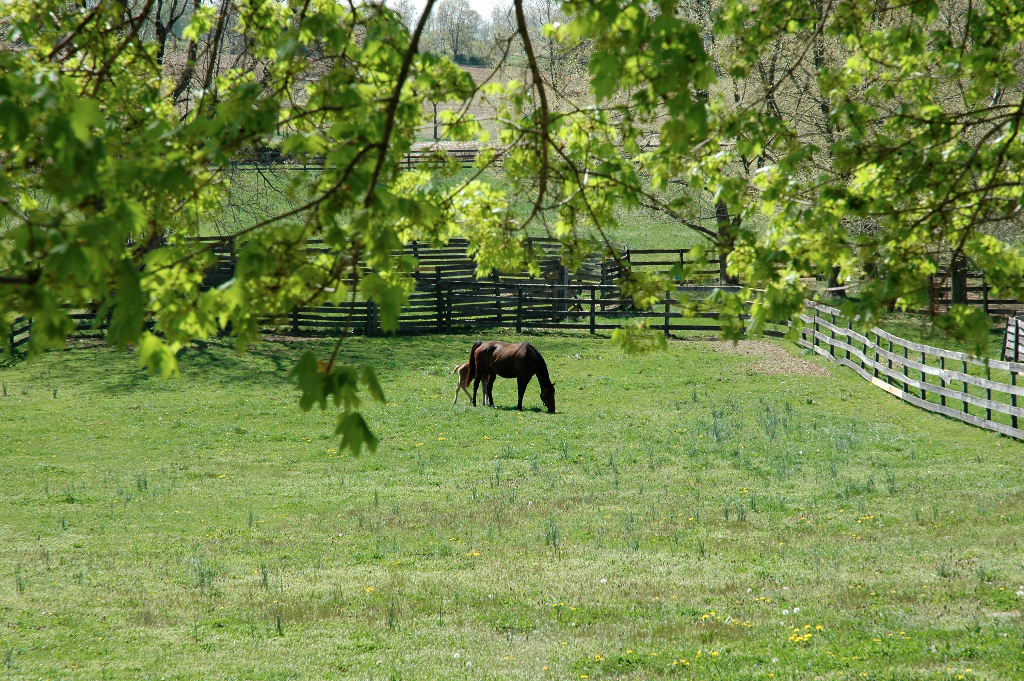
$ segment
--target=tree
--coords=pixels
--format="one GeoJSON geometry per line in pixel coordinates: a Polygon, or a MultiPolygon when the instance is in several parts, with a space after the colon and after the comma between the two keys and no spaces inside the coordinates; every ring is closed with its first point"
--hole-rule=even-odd
{"type": "Polygon", "coordinates": [[[468,0],[441,0],[438,4],[433,18],[432,27],[443,51],[450,56],[455,62],[462,62],[466,60],[473,42],[477,40],[482,26],[482,19],[478,13],[470,7],[468,0]]]}
{"type": "Polygon", "coordinates": [[[411,0],[398,0],[392,4],[395,12],[400,18],[410,32],[414,31],[418,16],[417,10],[414,4],[411,0]]]}
{"type": "MultiPolygon", "coordinates": [[[[788,125],[783,130],[755,111],[738,112],[731,125],[750,125],[737,144],[773,157],[757,179],[757,210],[771,210],[770,239],[744,233],[745,248],[735,265],[770,288],[760,298],[754,319],[781,319],[793,313],[808,293],[800,278],[838,268],[838,280],[857,283],[857,296],[843,305],[845,312],[872,320],[889,306],[935,310],[930,277],[945,264],[955,271],[967,255],[985,273],[988,284],[1009,296],[1020,298],[1024,263],[1016,246],[1000,238],[1008,223],[1019,222],[1024,148],[1019,133],[1024,103],[1018,72],[1021,56],[1020,5],[1013,3],[916,2],[890,7],[861,4],[839,7],[813,1],[786,9],[774,3],[745,16],[738,5],[727,7],[719,30],[737,40],[732,68],[738,77],[747,79],[774,44],[787,41],[796,56],[776,80],[783,83],[802,70],[813,74],[818,108],[823,113],[817,131],[788,125]],[[841,48],[837,59],[827,59],[828,50],[841,48]],[[782,28],[771,23],[786,18],[782,28]]],[[[938,325],[983,347],[990,322],[982,310],[960,304],[934,319],[938,325]]],[[[781,86],[765,89],[764,102],[777,95],[781,86]]],[[[778,113],[772,118],[788,124],[794,117],[778,113]]]]}
{"type": "MultiPolygon", "coordinates": [[[[174,88],[154,58],[158,47],[138,40],[153,2],[131,13],[121,3],[103,0],[86,7],[53,0],[14,3],[5,26],[10,41],[25,47],[0,51],[0,329],[6,333],[18,314],[34,318],[30,352],[61,344],[73,327],[68,308],[92,308],[110,319],[108,341],[121,347],[136,346],[142,364],[169,376],[177,370],[175,354],[186,343],[230,329],[241,349],[255,334],[259,320],[320,299],[340,303],[359,294],[379,302],[383,327],[392,329],[410,288],[409,262],[390,255],[394,245],[407,238],[436,239],[459,214],[423,190],[422,179],[400,176],[398,164],[420,122],[422,99],[463,99],[472,94],[472,79],[446,60],[418,54],[417,47],[431,3],[411,35],[394,13],[376,6],[345,8],[330,0],[316,0],[293,7],[271,2],[200,4],[182,37],[208,51],[198,75],[197,99],[183,120],[174,107],[174,88]],[[318,176],[296,178],[290,188],[297,207],[283,214],[260,217],[232,235],[240,254],[234,282],[220,290],[200,291],[203,273],[211,262],[211,246],[194,243],[205,218],[223,205],[226,170],[235,156],[267,143],[281,131],[283,151],[300,156],[320,153],[327,162],[318,176]],[[230,31],[242,31],[251,53],[269,65],[269,87],[263,87],[242,69],[220,69],[218,55],[230,31]],[[310,258],[304,243],[315,236],[332,245],[329,253],[310,258]],[[310,58],[316,48],[331,55],[326,62],[310,58]],[[229,23],[229,10],[238,10],[241,21],[229,23]]],[[[332,400],[340,409],[338,432],[352,451],[375,442],[357,410],[359,385],[382,397],[371,368],[337,365],[337,351],[320,362],[306,355],[295,369],[304,408],[332,400]]],[[[458,210],[476,210],[489,195],[476,191],[458,210]]],[[[454,134],[471,135],[476,128],[466,122],[454,134]]]]}
{"type": "MultiPolygon", "coordinates": [[[[754,7],[726,0],[712,19],[707,3],[688,13],[668,1],[572,0],[562,5],[567,21],[540,32],[561,50],[584,49],[589,79],[586,99],[565,97],[545,58],[525,0],[516,0],[506,18],[528,78],[483,88],[499,104],[498,154],[483,150],[478,170],[500,158],[508,195],[474,176],[453,184],[432,181],[448,167],[403,171],[400,162],[424,120],[425,103],[468,100],[477,94],[472,79],[447,58],[419,49],[435,3],[429,0],[410,32],[400,15],[376,3],[344,5],[333,0],[195,1],[187,29],[188,77],[172,80],[156,58],[160,46],[140,39],[156,2],[12,0],[2,21],[7,40],[0,49],[0,338],[18,315],[34,318],[30,353],[61,345],[72,329],[69,309],[92,308],[109,320],[109,342],[137,348],[141,363],[168,376],[176,371],[176,351],[195,340],[230,332],[242,349],[264,322],[310,304],[351,302],[358,295],[378,302],[383,329],[392,330],[412,288],[413,260],[393,255],[402,242],[466,236],[482,277],[494,269],[538,268],[525,234],[539,227],[560,240],[568,266],[595,250],[621,261],[620,291],[642,309],[665,297],[686,267],[664,276],[632,271],[606,236],[622,209],[646,205],[729,252],[725,270],[743,289],[679,303],[685,311],[716,310],[730,337],[795,317],[810,294],[806,278],[823,273],[857,285],[843,310],[868,325],[889,307],[930,305],[930,278],[944,257],[970,258],[999,293],[1024,296],[1024,258],[1008,236],[1019,221],[1022,187],[1024,98],[1017,73],[1024,36],[1020,2],[878,4],[767,0],[754,7]],[[321,173],[296,174],[288,186],[291,206],[280,213],[250,216],[229,235],[239,252],[235,278],[221,289],[201,290],[214,244],[193,241],[223,207],[231,161],[269,144],[298,158],[323,157],[321,173]],[[311,238],[322,239],[329,252],[310,253],[311,238]],[[187,109],[176,105],[184,92],[194,95],[187,109]],[[712,215],[695,214],[710,202],[712,215]]],[[[334,402],[343,446],[357,451],[376,442],[358,411],[360,388],[382,397],[372,369],[337,364],[343,333],[326,359],[306,354],[293,370],[303,408],[334,402]]],[[[959,304],[934,320],[952,333],[984,342],[988,322],[982,311],[959,304]]],[[[448,136],[459,141],[480,136],[481,126],[463,111],[443,112],[448,136]]],[[[620,329],[615,338],[629,350],[657,346],[660,336],[642,326],[620,329]]]]}

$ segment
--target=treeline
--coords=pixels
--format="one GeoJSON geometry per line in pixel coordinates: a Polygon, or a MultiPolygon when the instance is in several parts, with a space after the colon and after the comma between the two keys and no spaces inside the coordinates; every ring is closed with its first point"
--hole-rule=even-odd
{"type": "MultiPolygon", "coordinates": [[[[442,55],[461,65],[476,66],[494,66],[504,61],[525,65],[512,2],[496,3],[488,16],[483,16],[472,8],[467,0],[441,0],[433,8],[420,44],[420,52],[442,55]]],[[[128,4],[128,11],[136,14],[149,6],[141,36],[144,41],[157,43],[161,59],[168,50],[187,52],[188,42],[182,35],[197,10],[216,4],[207,0],[132,0],[128,4]]],[[[587,54],[581,50],[567,50],[552,36],[545,36],[544,26],[564,24],[567,20],[559,0],[531,0],[522,5],[532,39],[539,49],[538,55],[548,72],[555,73],[567,58],[575,62],[574,66],[585,67],[587,54]]],[[[419,8],[410,0],[399,0],[386,4],[400,15],[412,32],[419,17],[419,8]]],[[[220,10],[227,11],[229,25],[237,20],[238,13],[233,4],[227,4],[220,10]]],[[[228,46],[229,53],[244,49],[244,44],[228,46]]]]}
{"type": "MultiPolygon", "coordinates": [[[[422,51],[447,56],[457,64],[475,66],[495,66],[506,63],[523,66],[526,62],[512,2],[505,0],[493,4],[489,16],[482,16],[472,8],[467,0],[441,0],[434,8],[428,22],[421,47],[422,51]]],[[[552,36],[545,36],[544,26],[564,24],[568,19],[561,9],[562,3],[558,0],[530,0],[522,5],[531,40],[538,49],[538,57],[549,74],[586,66],[586,53],[580,50],[568,50],[552,36]]],[[[411,28],[418,18],[418,9],[408,0],[400,0],[394,7],[411,28]]]]}

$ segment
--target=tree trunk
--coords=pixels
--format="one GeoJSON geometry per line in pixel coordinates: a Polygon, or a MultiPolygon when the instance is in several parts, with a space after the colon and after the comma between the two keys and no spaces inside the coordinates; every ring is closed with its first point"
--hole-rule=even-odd
{"type": "Polygon", "coordinates": [[[830,271],[828,288],[835,289],[829,292],[835,297],[846,298],[847,296],[846,290],[840,287],[841,285],[838,278],[841,268],[838,266],[833,266],[830,271]]]}
{"type": "Polygon", "coordinates": [[[162,21],[159,18],[154,22],[155,26],[155,37],[157,45],[157,49],[156,60],[159,65],[163,67],[167,37],[170,31],[169,27],[164,25],[162,21]]]}
{"type": "MultiPolygon", "coordinates": [[[[184,69],[172,94],[172,98],[175,104],[179,103],[182,95],[188,90],[195,72],[196,61],[198,53],[198,43],[194,40],[190,40],[187,50],[186,61],[184,69]]],[[[193,0],[193,13],[198,12],[201,5],[201,0],[193,0]]]]}
{"type": "Polygon", "coordinates": [[[967,265],[966,258],[960,253],[956,253],[951,261],[950,268],[951,290],[951,300],[952,304],[967,304],[968,300],[967,293],[967,265]]]}
{"type": "Polygon", "coordinates": [[[722,199],[716,203],[716,218],[718,226],[718,250],[720,261],[720,280],[722,285],[734,286],[739,284],[738,278],[727,274],[727,258],[734,248],[735,240],[735,229],[739,224],[739,217],[730,218],[728,206],[722,199]]]}

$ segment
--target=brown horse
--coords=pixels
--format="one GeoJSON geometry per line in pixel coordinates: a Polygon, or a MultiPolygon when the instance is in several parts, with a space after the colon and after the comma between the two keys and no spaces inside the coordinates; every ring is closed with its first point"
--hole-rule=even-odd
{"type": "Polygon", "coordinates": [[[494,406],[492,391],[493,384],[497,376],[505,378],[516,378],[518,382],[518,409],[522,410],[524,393],[532,377],[536,374],[541,388],[541,398],[550,413],[555,413],[555,386],[550,380],[546,365],[540,353],[529,343],[508,344],[494,341],[476,341],[471,350],[469,364],[469,380],[474,380],[474,387],[472,401],[475,407],[478,387],[482,380],[484,387],[484,405],[494,406]]]}
{"type": "Polygon", "coordinates": [[[456,389],[454,404],[456,404],[459,396],[460,390],[466,393],[467,398],[473,399],[468,390],[469,380],[469,363],[467,362],[454,368],[452,372],[454,374],[458,374],[459,380],[456,389]]]}

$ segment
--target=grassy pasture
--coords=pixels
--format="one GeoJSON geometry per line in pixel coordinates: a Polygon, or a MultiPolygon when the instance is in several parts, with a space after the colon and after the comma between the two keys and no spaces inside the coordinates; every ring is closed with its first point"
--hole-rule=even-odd
{"type": "MultiPolygon", "coordinates": [[[[230,189],[224,211],[202,226],[202,233],[210,236],[234,233],[269,215],[283,213],[295,208],[298,204],[288,193],[288,185],[303,171],[276,169],[249,169],[235,169],[229,175],[230,189]]],[[[605,228],[608,238],[627,244],[630,248],[689,248],[699,244],[708,245],[706,241],[687,227],[672,222],[661,215],[647,209],[619,209],[618,224],[605,228]]],[[[439,185],[452,187],[466,180],[475,173],[467,168],[450,177],[442,177],[438,172],[436,181],[439,185]]],[[[481,177],[497,189],[509,191],[509,184],[500,170],[489,170],[481,177]]],[[[704,224],[712,230],[717,230],[713,218],[713,206],[703,206],[704,224]]],[[[521,197],[510,197],[517,212],[526,214],[530,205],[521,197]]],[[[543,226],[538,223],[530,228],[531,236],[547,236],[543,226]]]]}
{"type": "Polygon", "coordinates": [[[551,333],[528,337],[544,353],[557,385],[558,414],[543,413],[535,381],[521,413],[514,411],[514,382],[495,384],[496,410],[452,404],[454,376],[474,336],[355,338],[345,342],[345,359],[376,364],[390,402],[365,409],[382,442],[378,453],[354,458],[337,454],[330,414],[299,412],[286,372],[302,349],[322,341],[263,342],[241,357],[220,341],[184,353],[181,380],[150,379],[127,358],[103,347],[79,347],[0,367],[0,537],[0,670],[11,679],[327,679],[1011,679],[1024,677],[1024,552],[1024,445],[915,410],[843,371],[778,342],[733,345],[701,340],[673,341],[666,353],[626,359],[606,339],[551,333]]]}

